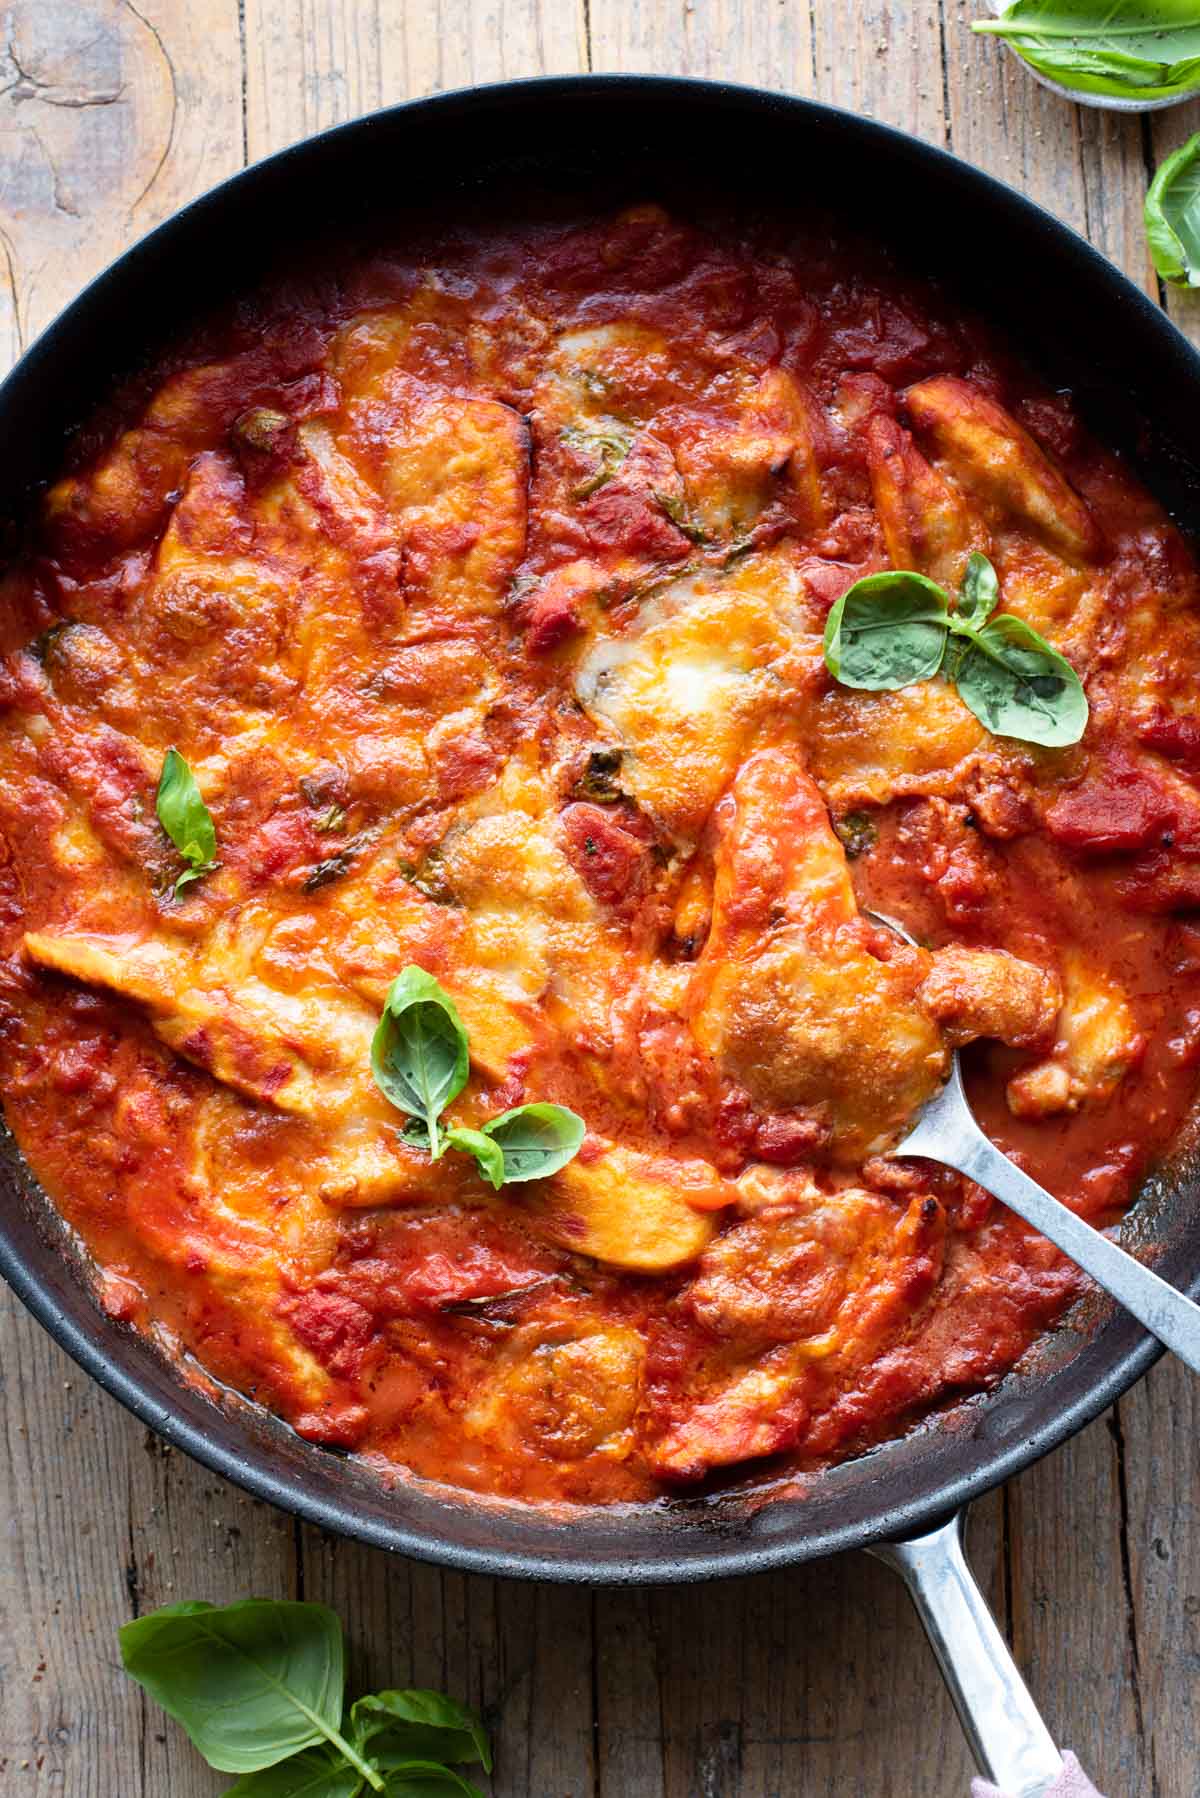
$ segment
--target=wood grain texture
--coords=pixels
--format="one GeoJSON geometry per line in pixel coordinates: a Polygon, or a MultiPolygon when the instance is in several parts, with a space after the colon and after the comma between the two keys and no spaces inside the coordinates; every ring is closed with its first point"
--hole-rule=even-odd
{"type": "MultiPolygon", "coordinates": [[[[297,1527],[163,1448],[79,1374],[6,1295],[0,1303],[3,1557],[0,1561],[0,1789],[42,1798],[206,1798],[226,1786],[118,1673],[113,1632],[125,1616],[182,1595],[224,1600],[254,1592],[324,1598],[347,1619],[353,1686],[414,1683],[442,1687],[480,1706],[497,1736],[496,1798],[966,1798],[970,1761],[907,1598],[885,1569],[861,1557],[690,1591],[581,1593],[438,1573],[297,1527]]],[[[753,82],[863,110],[949,147],[1052,208],[1155,294],[1139,220],[1148,169],[1200,124],[1200,106],[1132,120],[1075,109],[1038,88],[999,45],[968,33],[974,0],[240,0],[0,0],[0,359],[8,360],[122,244],[239,164],[364,110],[462,83],[584,68],[654,70],[753,82]]],[[[970,1543],[976,1567],[1051,1724],[1119,1798],[1193,1798],[1200,1759],[1200,1509],[1194,1487],[1197,1393],[1186,1372],[1163,1365],[1106,1419],[974,1512],[970,1543]]],[[[1171,314],[1200,344],[1200,299],[1169,295],[1171,314]]]]}

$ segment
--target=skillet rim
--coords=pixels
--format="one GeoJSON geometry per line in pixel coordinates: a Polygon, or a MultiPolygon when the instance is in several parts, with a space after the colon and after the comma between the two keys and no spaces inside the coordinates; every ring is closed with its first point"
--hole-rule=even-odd
{"type": "MultiPolygon", "coordinates": [[[[237,1437],[246,1435],[238,1409],[216,1405],[174,1372],[175,1404],[155,1398],[146,1380],[125,1363],[131,1358],[161,1358],[146,1341],[106,1317],[75,1266],[29,1221],[0,1215],[0,1274],[51,1337],[105,1390],[169,1443],[251,1494],[336,1534],[460,1571],[560,1582],[610,1585],[682,1583],[766,1571],[878,1541],[920,1533],[1061,1445],[1127,1391],[1164,1352],[1132,1319],[1121,1319],[1127,1342],[1070,1402],[1027,1433],[1018,1426],[1006,1446],[991,1448],[979,1466],[898,1504],[882,1503],[870,1518],[784,1538],[750,1541],[747,1521],[699,1524],[699,1532],[713,1539],[712,1547],[672,1554],[672,1534],[689,1530],[688,1517],[697,1515],[697,1500],[640,1509],[672,1514],[660,1551],[649,1557],[604,1559],[594,1555],[483,1546],[430,1535],[403,1522],[378,1522],[354,1511],[352,1483],[344,1501],[327,1500],[277,1470],[268,1447],[248,1442],[239,1452],[237,1437]],[[59,1272],[73,1303],[56,1296],[51,1275],[40,1275],[18,1242],[23,1220],[43,1254],[61,1255],[59,1272]],[[193,1423],[184,1413],[200,1409],[205,1416],[193,1423]]],[[[854,134],[883,152],[904,157],[934,188],[973,190],[1008,215],[1032,248],[1049,239],[1086,277],[1133,310],[1141,336],[1154,338],[1159,354],[1200,385],[1200,356],[1160,307],[1082,237],[1028,197],[949,152],[900,129],[812,99],[749,85],[656,74],[587,73],[474,85],[396,104],[328,128],[237,171],[180,208],[100,271],[30,345],[0,384],[0,422],[27,386],[36,390],[59,342],[82,330],[86,336],[92,312],[220,210],[233,190],[248,193],[286,173],[302,179],[304,167],[353,137],[367,138],[401,117],[426,117],[449,126],[458,115],[554,103],[589,93],[661,98],[720,112],[742,109],[854,134]]],[[[0,1158],[5,1185],[31,1188],[53,1213],[6,1128],[0,1158]]],[[[456,1514],[487,1515],[487,1500],[455,1488],[423,1488],[441,1503],[447,1525],[456,1514]]],[[[572,1514],[544,1513],[539,1526],[549,1542],[571,1542],[572,1514]]],[[[579,1507],[579,1515],[596,1520],[599,1512],[618,1531],[626,1508],[579,1507]]],[[[1103,1353],[1102,1344],[1087,1342],[1079,1353],[1103,1353]]],[[[1189,1284],[1200,1289],[1200,1265],[1189,1284]]],[[[765,1509],[776,1510],[787,1502],[776,1498],[765,1509]]]]}

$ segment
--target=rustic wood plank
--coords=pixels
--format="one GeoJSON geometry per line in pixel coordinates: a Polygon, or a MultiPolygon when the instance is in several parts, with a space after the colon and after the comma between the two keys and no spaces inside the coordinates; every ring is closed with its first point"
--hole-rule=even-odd
{"type": "Polygon", "coordinates": [[[1014,1603],[1013,1648],[1050,1729],[1060,1743],[1073,1747],[1105,1791],[1141,1793],[1149,1764],[1145,1710],[1140,1695],[1128,1575],[1119,1422],[1114,1412],[1011,1484],[1009,1491],[1014,1603]]]}
{"type": "Polygon", "coordinates": [[[979,0],[945,0],[947,141],[955,152],[1013,186],[1063,219],[1139,280],[1145,267],[1137,219],[1146,182],[1141,119],[1072,105],[1042,86],[999,40],[971,34],[968,23],[982,11],[979,0]]]}
{"type": "Polygon", "coordinates": [[[8,0],[0,74],[0,356],[6,364],[79,287],[127,244],[241,162],[239,0],[158,0],[152,7],[125,0],[8,0]]]}
{"type": "Polygon", "coordinates": [[[1125,1509],[1126,1575],[1131,1608],[1130,1651],[1136,1662],[1139,1692],[1147,1738],[1146,1788],[1157,1798],[1191,1791],[1200,1761],[1200,1699],[1195,1672],[1200,1662],[1200,1511],[1195,1478],[1195,1446],[1200,1425],[1200,1393],[1194,1376],[1178,1362],[1166,1361],[1122,1401],[1121,1475],[1125,1509]]]}
{"type": "Polygon", "coordinates": [[[771,1576],[613,1601],[628,1613],[635,1606],[651,1619],[659,1715],[644,1705],[635,1741],[606,1742],[606,1699],[621,1638],[601,1632],[599,1662],[601,1738],[606,1792],[664,1793],[664,1798],[768,1798],[774,1794],[803,1792],[806,1798],[873,1798],[884,1792],[965,1798],[973,1768],[912,1607],[896,1578],[880,1565],[858,1554],[771,1576]],[[662,1739],[662,1785],[657,1782],[654,1754],[662,1739]],[[630,1782],[629,1772],[640,1773],[646,1784],[630,1782]]]}
{"type": "Polygon", "coordinates": [[[434,0],[431,5],[399,4],[367,9],[353,0],[245,0],[247,149],[252,161],[299,138],[369,110],[442,89],[541,74],[573,72],[586,66],[585,0],[491,0],[484,6],[468,0],[434,0]]]}
{"type": "Polygon", "coordinates": [[[812,19],[803,4],[778,5],[777,0],[654,0],[591,0],[588,12],[590,65],[596,72],[647,71],[738,82],[808,94],[813,90],[812,19]]]}

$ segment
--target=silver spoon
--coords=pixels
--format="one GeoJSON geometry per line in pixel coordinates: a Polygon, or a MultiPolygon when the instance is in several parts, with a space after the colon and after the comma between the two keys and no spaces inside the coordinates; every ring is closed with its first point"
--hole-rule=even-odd
{"type": "MultiPolygon", "coordinates": [[[[948,1081],[922,1108],[905,1138],[886,1153],[890,1156],[918,1156],[943,1163],[970,1178],[1039,1230],[1196,1372],[1200,1373],[1200,1306],[1085,1221],[1018,1168],[981,1130],[970,1108],[962,1082],[958,1052],[953,1051],[948,1081]]],[[[876,912],[864,912],[912,945],[914,938],[892,919],[876,912]]]]}

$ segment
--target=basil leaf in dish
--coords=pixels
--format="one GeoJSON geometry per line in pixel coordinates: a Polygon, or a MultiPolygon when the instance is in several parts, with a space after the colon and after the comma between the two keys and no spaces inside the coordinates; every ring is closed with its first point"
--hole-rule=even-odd
{"type": "Polygon", "coordinates": [[[466,1084],[469,1068],[468,1037],[452,999],[438,981],[419,966],[409,964],[393,982],[372,1041],[371,1058],[372,1073],[379,1088],[398,1109],[423,1122],[432,1159],[437,1160],[444,1150],[438,1129],[438,1117],[466,1084]]]}
{"type": "Polygon", "coordinates": [[[216,835],[212,817],[200,794],[190,767],[182,755],[172,746],[165,756],[156,795],[156,811],[160,824],[188,866],[174,883],[174,893],[177,898],[185,886],[216,869],[216,835]]]}
{"type": "Polygon", "coordinates": [[[981,629],[999,603],[999,583],[994,567],[988,558],[979,552],[971,552],[958,600],[957,616],[962,624],[973,629],[981,629]]]}
{"type": "Polygon", "coordinates": [[[980,631],[971,633],[969,645],[955,672],[955,683],[961,699],[990,732],[1049,747],[1064,747],[1080,740],[1088,719],[1088,703],[1078,676],[1070,664],[1029,625],[1009,612],[994,616],[980,631]]]}
{"type": "Polygon", "coordinates": [[[1153,100],[1181,96],[1200,84],[1200,16],[1194,0],[1013,0],[1000,18],[972,22],[974,32],[1002,37],[1037,72],[1074,90],[1128,99],[1153,100]]]}
{"type": "Polygon", "coordinates": [[[439,1131],[438,1118],[466,1084],[469,1070],[469,1038],[451,998],[436,979],[418,966],[408,965],[393,983],[372,1041],[371,1064],[376,1083],[387,1098],[410,1118],[401,1134],[410,1146],[427,1151],[437,1161],[448,1146],[474,1157],[482,1177],[493,1186],[539,1178],[555,1172],[575,1156],[586,1132],[583,1121],[571,1110],[553,1103],[535,1102],[517,1107],[486,1123],[481,1130],[451,1123],[439,1131]]]}
{"type": "Polygon", "coordinates": [[[482,1177],[498,1190],[504,1182],[504,1157],[500,1145],[482,1131],[453,1124],[444,1131],[446,1145],[474,1157],[482,1177]]]}
{"type": "Polygon", "coordinates": [[[1145,202],[1145,229],[1155,268],[1164,280],[1182,287],[1200,288],[1200,135],[1199,131],[1164,162],[1154,178],[1145,202]]]}
{"type": "Polygon", "coordinates": [[[994,613],[1000,597],[997,575],[988,558],[976,551],[969,560],[956,611],[951,609],[950,596],[933,581],[908,570],[865,576],[844,594],[829,614],[824,637],[826,666],[842,684],[865,690],[898,689],[941,672],[978,719],[992,732],[1049,747],[1062,747],[1080,740],[1088,720],[1088,702],[1076,671],[1035,629],[1011,613],[994,613]]]}
{"type": "Polygon", "coordinates": [[[583,1142],[585,1127],[583,1120],[570,1109],[553,1103],[533,1102],[511,1110],[483,1125],[483,1132],[499,1146],[503,1154],[503,1183],[508,1184],[546,1177],[556,1172],[574,1158],[583,1142]]]}
{"type": "Polygon", "coordinates": [[[844,685],[863,690],[893,690],[932,677],[940,667],[945,649],[949,606],[944,589],[925,577],[912,571],[887,571],[860,579],[836,602],[827,619],[824,635],[824,658],[831,673],[844,685]]]}

